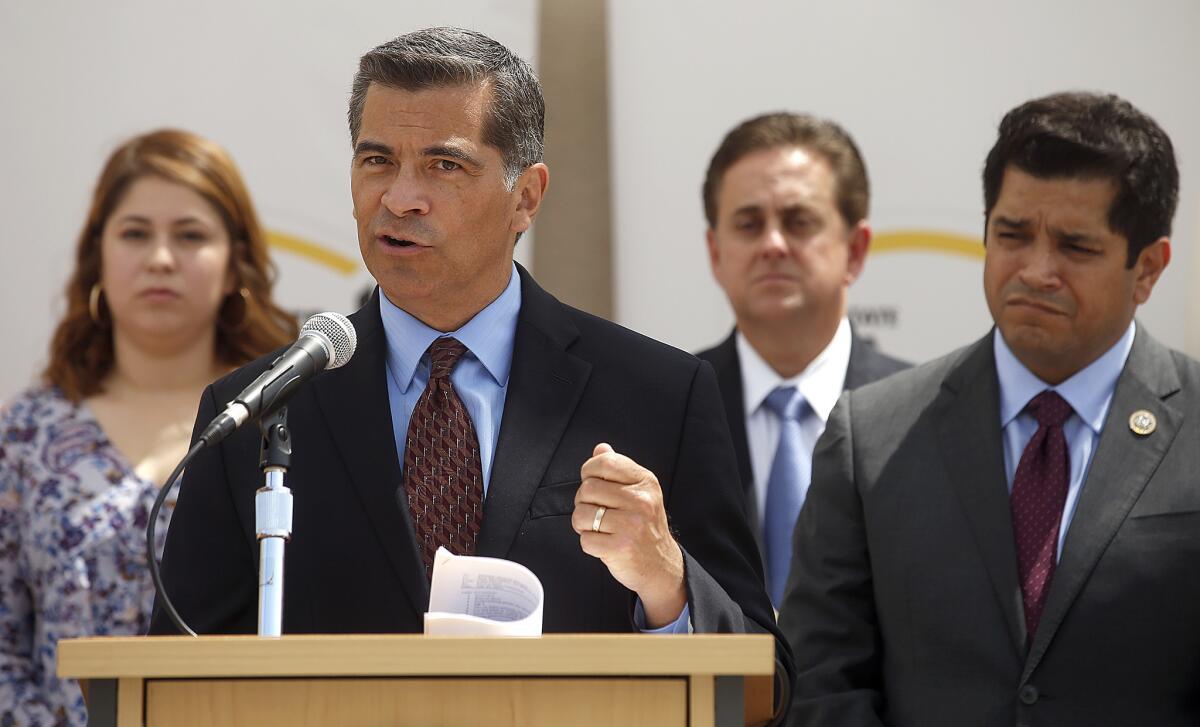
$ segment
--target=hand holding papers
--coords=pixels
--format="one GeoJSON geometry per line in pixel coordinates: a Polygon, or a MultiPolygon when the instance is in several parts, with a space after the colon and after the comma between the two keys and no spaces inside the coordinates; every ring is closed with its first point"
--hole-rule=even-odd
{"type": "Polygon", "coordinates": [[[430,594],[429,612],[425,613],[424,628],[426,635],[445,635],[539,636],[542,632],[544,593],[542,585],[536,576],[522,565],[504,559],[455,555],[440,547],[435,555],[430,594]]]}

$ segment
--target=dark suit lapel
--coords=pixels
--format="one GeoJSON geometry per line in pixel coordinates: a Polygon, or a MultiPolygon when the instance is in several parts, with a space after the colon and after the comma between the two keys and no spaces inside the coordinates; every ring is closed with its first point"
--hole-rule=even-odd
{"type": "Polygon", "coordinates": [[[873,343],[858,336],[851,325],[851,350],[844,385],[844,390],[851,390],[873,382],[908,367],[908,363],[883,354],[873,343]]]}
{"type": "Polygon", "coordinates": [[[715,370],[738,463],[748,520],[762,552],[761,529],[747,437],[745,415],[744,390],[739,356],[737,351],[735,331],[709,353],[709,359],[715,370]]]}
{"type": "Polygon", "coordinates": [[[567,348],[579,335],[564,306],[534,283],[526,271],[518,265],[522,288],[522,304],[518,320],[510,378],[484,509],[484,516],[477,544],[477,554],[503,558],[508,552],[552,457],[576,407],[590,375],[590,364],[568,353],[567,348]]]}
{"type": "Polygon", "coordinates": [[[999,416],[999,388],[994,361],[992,339],[991,334],[972,347],[945,380],[943,395],[944,402],[937,412],[943,461],[975,535],[975,539],[1010,631],[1010,636],[1018,657],[1024,656],[1025,631],[1008,492],[1006,483],[999,416]]]}
{"type": "Polygon", "coordinates": [[[1166,453],[1181,426],[1183,414],[1165,400],[1182,386],[1168,350],[1139,328],[1124,370],[1121,375],[1065,540],[1061,559],[1053,577],[1041,621],[1026,664],[1024,679],[1035,669],[1084,584],[1166,453]],[[1158,426],[1149,436],[1138,436],[1129,427],[1129,417],[1138,410],[1147,410],[1155,416],[1158,426]]]}
{"type": "Polygon", "coordinates": [[[348,471],[350,481],[371,521],[382,548],[386,552],[406,595],[418,614],[427,610],[429,595],[423,567],[419,559],[413,527],[401,494],[401,471],[396,451],[386,378],[386,338],[379,313],[379,294],[377,290],[365,306],[352,316],[358,336],[358,347],[350,363],[314,379],[312,383],[319,406],[348,471]]]}
{"type": "Polygon", "coordinates": [[[878,378],[870,369],[869,362],[870,344],[859,338],[852,330],[851,347],[843,389],[848,390],[857,388],[878,378]]]}

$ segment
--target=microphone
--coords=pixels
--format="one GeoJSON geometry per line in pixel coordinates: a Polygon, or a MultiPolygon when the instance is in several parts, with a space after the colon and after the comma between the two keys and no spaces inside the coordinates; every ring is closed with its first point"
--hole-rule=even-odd
{"type": "Polygon", "coordinates": [[[198,440],[206,448],[224,439],[248,421],[270,415],[283,406],[297,388],[321,371],[340,367],[349,361],[355,351],[357,338],[353,324],[343,315],[333,312],[323,312],[312,316],[303,324],[298,340],[273,363],[271,367],[240,392],[206,428],[198,440]]]}

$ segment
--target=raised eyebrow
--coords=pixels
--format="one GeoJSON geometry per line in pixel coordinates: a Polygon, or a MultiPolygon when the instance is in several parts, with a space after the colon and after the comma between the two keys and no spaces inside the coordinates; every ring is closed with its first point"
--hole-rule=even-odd
{"type": "Polygon", "coordinates": [[[429,157],[446,157],[464,162],[469,165],[477,167],[482,166],[481,162],[463,150],[457,147],[448,145],[433,145],[423,149],[423,155],[429,157]]]}
{"type": "Polygon", "coordinates": [[[795,214],[806,214],[812,212],[812,207],[803,203],[799,203],[795,204],[789,205],[781,209],[781,213],[786,215],[795,214]]]}
{"type": "Polygon", "coordinates": [[[995,218],[996,225],[1001,226],[1020,229],[1028,227],[1030,224],[1030,220],[1019,219],[1015,219],[999,216],[995,218]]]}
{"type": "Polygon", "coordinates": [[[762,216],[762,208],[758,205],[747,205],[736,209],[732,212],[731,217],[739,217],[751,215],[756,216],[762,216]]]}
{"type": "Polygon", "coordinates": [[[207,222],[201,218],[193,215],[190,215],[176,220],[172,222],[172,226],[183,226],[193,224],[207,225],[207,222]]]}
{"type": "Polygon", "coordinates": [[[366,140],[368,141],[360,141],[355,147],[354,153],[355,157],[365,154],[379,154],[388,156],[392,155],[392,148],[380,142],[366,140]]]}
{"type": "Polygon", "coordinates": [[[151,224],[151,220],[148,218],[140,215],[132,214],[128,214],[119,218],[117,221],[121,223],[151,224]]]}

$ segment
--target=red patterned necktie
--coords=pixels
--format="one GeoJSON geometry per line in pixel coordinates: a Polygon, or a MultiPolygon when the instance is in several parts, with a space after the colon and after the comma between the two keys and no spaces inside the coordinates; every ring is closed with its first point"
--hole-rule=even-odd
{"type": "Polygon", "coordinates": [[[1044,607],[1049,586],[1055,570],[1061,520],[1067,493],[1070,468],[1067,444],[1062,425],[1072,413],[1071,406],[1056,392],[1046,390],[1032,399],[1026,408],[1038,422],[1038,428],[1026,446],[1015,473],[1010,501],[1027,630],[1027,640],[1031,644],[1044,607]]]}
{"type": "Polygon", "coordinates": [[[440,545],[458,555],[473,555],[482,517],[483,477],[477,436],[470,416],[450,381],[451,372],[467,348],[455,338],[443,337],[435,340],[428,349],[431,368],[427,386],[416,404],[410,419],[405,449],[404,473],[406,493],[427,577],[431,578],[434,554],[440,545]]]}

